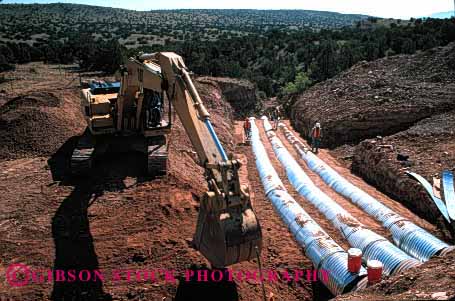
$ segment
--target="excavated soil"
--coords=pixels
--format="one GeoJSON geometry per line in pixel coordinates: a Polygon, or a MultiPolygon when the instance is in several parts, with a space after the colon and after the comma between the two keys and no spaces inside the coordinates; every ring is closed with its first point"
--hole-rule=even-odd
{"type": "Polygon", "coordinates": [[[64,92],[63,97],[53,92],[35,92],[18,96],[6,102],[0,109],[0,135],[2,138],[2,142],[0,146],[0,160],[21,158],[29,156],[50,155],[56,151],[62,143],[71,137],[80,133],[85,127],[84,121],[80,112],[79,106],[75,100],[78,92],[69,90],[64,92]]]}
{"type": "Polygon", "coordinates": [[[291,119],[295,128],[306,137],[316,121],[321,121],[323,128],[324,138],[321,145],[333,148],[345,144],[355,144],[367,138],[373,138],[378,135],[387,136],[407,129],[420,120],[455,109],[455,63],[455,42],[446,46],[433,49],[413,55],[398,55],[371,62],[362,62],[357,64],[350,69],[333,78],[316,85],[301,95],[295,97],[295,103],[291,110],[291,119]]]}
{"type": "MultiPolygon", "coordinates": [[[[76,179],[69,177],[69,159],[79,131],[54,140],[56,151],[49,155],[23,152],[19,159],[0,160],[0,208],[0,299],[25,300],[95,300],[200,300],[206,298],[224,300],[260,300],[262,295],[261,286],[254,281],[188,282],[183,279],[185,271],[209,270],[209,264],[192,246],[192,238],[196,225],[200,197],[206,188],[203,170],[195,162],[196,155],[179,121],[177,121],[170,136],[169,157],[169,177],[156,179],[144,177],[144,158],[135,154],[119,155],[109,153],[95,165],[93,173],[88,178],[76,179]],[[176,282],[166,281],[162,276],[155,282],[128,282],[124,273],[121,281],[114,282],[110,279],[85,283],[51,281],[43,283],[33,283],[20,287],[11,287],[6,280],[7,268],[14,263],[24,263],[34,270],[100,270],[110,272],[116,270],[175,270],[176,282]]],[[[249,147],[240,147],[236,152],[252,173],[242,170],[241,175],[244,183],[250,178],[253,203],[264,233],[264,246],[261,256],[262,268],[280,271],[290,271],[295,268],[312,268],[299,249],[265,197],[254,169],[254,163],[249,147]]],[[[23,98],[39,95],[51,95],[44,104],[51,104],[56,94],[59,106],[67,100],[58,93],[62,93],[75,101],[73,114],[79,114],[79,104],[77,82],[58,82],[59,71],[50,66],[34,64],[39,71],[35,78],[27,78],[29,66],[19,66],[16,76],[20,78],[15,84],[14,91],[4,86],[2,104],[19,96],[23,98]],[[28,83],[21,91],[18,87],[21,81],[28,83]],[[53,84],[47,87],[42,80],[53,84]],[[54,87],[60,92],[54,94],[54,87]]],[[[197,87],[211,114],[214,127],[226,148],[233,151],[237,142],[241,142],[242,125],[235,127],[232,122],[233,110],[225,101],[221,90],[209,83],[197,83],[197,87]]],[[[312,287],[319,285],[306,282],[298,283],[279,281],[265,286],[267,296],[275,296],[277,300],[308,300],[312,298],[312,287]]],[[[257,260],[231,266],[235,270],[252,271],[258,268],[257,260]]],[[[47,133],[43,131],[40,138],[48,139],[47,133]]],[[[55,126],[66,127],[65,121],[55,126]]]]}
{"type": "Polygon", "coordinates": [[[452,226],[446,224],[439,211],[422,186],[414,180],[408,177],[404,172],[411,171],[420,174],[432,183],[434,178],[440,178],[442,170],[448,170],[455,171],[455,113],[454,111],[422,120],[408,130],[381,139],[367,140],[357,146],[354,153],[352,165],[352,170],[385,192],[401,202],[420,216],[433,223],[437,222],[442,229],[446,229],[454,235],[454,230],[452,226]]]}
{"type": "Polygon", "coordinates": [[[262,109],[262,102],[258,101],[256,95],[256,86],[248,80],[246,80],[218,77],[199,77],[197,82],[208,84],[217,85],[223,94],[228,103],[235,107],[234,116],[237,119],[242,119],[247,117],[254,116],[262,109]]]}
{"type": "Polygon", "coordinates": [[[431,182],[433,177],[438,177],[443,169],[453,170],[455,166],[455,155],[453,145],[454,132],[455,88],[455,42],[443,47],[439,47],[412,55],[402,55],[390,57],[371,62],[362,62],[332,79],[316,85],[298,97],[291,111],[293,125],[306,138],[313,124],[317,121],[322,122],[323,134],[322,144],[329,148],[335,148],[332,153],[347,167],[393,198],[399,200],[416,214],[432,223],[437,223],[440,228],[455,233],[453,226],[445,225],[437,208],[422,187],[406,175],[405,171],[417,172],[431,182]],[[363,141],[365,139],[378,137],[378,139],[363,141]],[[409,158],[404,161],[400,158],[409,158]]]}
{"type": "MultiPolygon", "coordinates": [[[[262,286],[254,281],[188,282],[183,278],[185,271],[210,270],[208,262],[193,248],[191,243],[196,224],[200,197],[206,188],[203,170],[195,162],[196,156],[180,122],[177,120],[170,136],[169,155],[169,176],[162,178],[149,178],[144,175],[144,158],[136,154],[119,155],[110,153],[96,164],[92,174],[85,178],[76,179],[69,177],[69,159],[79,130],[54,140],[56,150],[50,154],[27,152],[0,161],[0,257],[0,299],[25,300],[198,300],[206,299],[229,300],[262,300],[262,286]],[[14,263],[23,263],[35,270],[57,269],[78,271],[99,269],[103,271],[175,270],[176,282],[159,277],[157,282],[143,281],[127,281],[124,273],[121,281],[114,281],[109,278],[91,282],[67,282],[53,281],[12,288],[6,280],[7,268],[14,263]]],[[[223,143],[230,150],[235,152],[245,165],[240,174],[243,183],[249,183],[254,209],[260,221],[263,233],[263,248],[260,259],[263,268],[281,272],[297,269],[312,269],[312,265],[276,213],[264,194],[250,147],[237,145],[242,141],[242,124],[232,122],[236,110],[226,100],[218,83],[198,82],[197,87],[211,114],[214,126],[223,143]]],[[[74,79],[61,75],[56,66],[32,65],[40,70],[33,79],[28,77],[30,66],[23,65],[16,72],[15,88],[10,90],[9,84],[0,84],[0,90],[4,90],[0,104],[8,103],[13,99],[29,99],[19,101],[11,111],[27,109],[32,103],[43,104],[39,109],[66,108],[76,117],[79,112],[78,88],[74,79]]],[[[431,261],[420,268],[382,283],[353,298],[381,298],[385,293],[377,288],[387,282],[387,296],[399,296],[412,285],[413,279],[422,279],[422,290],[408,294],[415,297],[422,293],[453,292],[453,257],[431,261]],[[437,289],[429,285],[430,271],[442,286],[437,289]]],[[[266,296],[271,300],[326,300],[333,297],[322,284],[302,280],[287,282],[280,276],[281,281],[265,283],[266,296]]],[[[384,195],[354,175],[323,149],[320,156],[341,174],[395,210],[439,237],[444,235],[435,226],[419,218],[399,203],[384,195]]],[[[289,191],[304,208],[342,247],[347,248],[348,244],[325,217],[293,190],[267,139],[262,127],[258,122],[261,137],[273,164],[289,191]]],[[[299,160],[309,175],[321,188],[367,226],[382,234],[387,235],[377,223],[330,189],[299,160]]],[[[232,266],[234,270],[254,270],[258,268],[257,259],[232,266]]],[[[295,157],[295,152],[280,134],[282,140],[295,157]]],[[[42,139],[52,139],[43,131],[42,139]]],[[[64,121],[59,126],[68,127],[64,121]]]]}

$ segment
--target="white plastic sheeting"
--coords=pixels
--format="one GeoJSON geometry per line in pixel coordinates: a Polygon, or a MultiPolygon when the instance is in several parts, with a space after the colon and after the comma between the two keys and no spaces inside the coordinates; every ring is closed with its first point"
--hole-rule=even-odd
{"type": "Polygon", "coordinates": [[[316,207],[335,226],[348,241],[351,246],[362,250],[363,256],[366,260],[378,260],[382,262],[384,266],[384,274],[389,275],[420,264],[420,262],[414,259],[383,237],[366,228],[348,212],[316,186],[303,170],[286,148],[273,130],[267,118],[263,117],[263,125],[270,142],[277,157],[285,169],[289,180],[293,186],[302,196],[316,207]]]}
{"type": "Polygon", "coordinates": [[[394,243],[399,247],[412,256],[423,262],[427,261],[433,256],[447,252],[455,247],[449,245],[395,212],[361,189],[355,186],[339,174],[315,155],[307,150],[303,143],[281,122],[280,126],[289,142],[292,144],[311,170],[318,174],[330,187],[340,194],[349,199],[367,213],[378,221],[382,223],[384,227],[391,231],[394,243]]]}
{"type": "Polygon", "coordinates": [[[329,272],[329,277],[326,283],[323,282],[334,295],[338,295],[351,290],[367,273],[363,267],[358,274],[348,272],[347,265],[348,255],[303,209],[288,193],[272,165],[261,141],[258,130],[255,124],[254,118],[250,118],[251,126],[251,141],[256,160],[255,161],[266,195],[301,247],[303,247],[307,256],[313,263],[319,274],[321,280],[323,271],[329,272]]]}

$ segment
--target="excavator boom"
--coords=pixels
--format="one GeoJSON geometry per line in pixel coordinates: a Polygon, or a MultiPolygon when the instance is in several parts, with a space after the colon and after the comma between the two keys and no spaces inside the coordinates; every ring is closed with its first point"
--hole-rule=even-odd
{"type": "Polygon", "coordinates": [[[169,92],[175,109],[198,155],[200,165],[205,168],[209,189],[202,198],[194,242],[196,247],[214,266],[221,267],[250,259],[256,256],[255,252],[261,248],[261,234],[260,227],[252,207],[247,187],[241,185],[238,172],[241,162],[228,157],[211,124],[210,115],[206,109],[191,79],[188,71],[181,57],[174,53],[159,53],[155,55],[162,69],[163,78],[168,82],[169,92]]]}
{"type": "MultiPolygon", "coordinates": [[[[167,159],[166,146],[166,135],[171,131],[171,108],[177,113],[198,156],[199,163],[205,170],[205,174],[209,190],[202,196],[194,241],[195,247],[216,267],[222,267],[254,258],[261,249],[262,239],[260,226],[252,207],[248,188],[240,183],[239,174],[240,162],[226,153],[212,126],[209,114],[191,79],[190,73],[179,55],[169,52],[162,52],[153,54],[146,54],[130,59],[122,72],[120,89],[114,100],[109,95],[109,101],[113,106],[112,110],[101,110],[108,126],[101,129],[95,127],[93,120],[101,117],[88,114],[89,129],[94,136],[100,129],[104,135],[114,133],[118,137],[124,135],[138,135],[145,138],[149,161],[148,165],[149,171],[165,169],[163,162],[167,159]],[[169,101],[169,117],[167,121],[163,118],[165,98],[169,101]]],[[[87,112],[97,111],[91,109],[97,98],[88,91],[83,92],[87,112]]],[[[75,157],[77,162],[85,151],[79,151],[75,157]]],[[[96,148],[94,146],[89,153],[95,153],[96,148]]]]}

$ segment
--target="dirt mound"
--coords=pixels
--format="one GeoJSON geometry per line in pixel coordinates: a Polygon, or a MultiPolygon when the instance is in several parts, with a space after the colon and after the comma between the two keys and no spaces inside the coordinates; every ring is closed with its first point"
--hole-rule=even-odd
{"type": "Polygon", "coordinates": [[[330,147],[359,142],[364,139],[372,138],[378,135],[385,136],[405,130],[417,122],[428,117],[455,109],[455,104],[452,100],[455,96],[455,70],[453,62],[455,61],[455,42],[450,45],[411,55],[400,55],[382,59],[372,62],[360,62],[347,71],[330,80],[316,85],[298,97],[291,111],[291,117],[295,128],[306,136],[315,122],[320,121],[323,126],[325,134],[323,145],[330,147]]]}
{"type": "Polygon", "coordinates": [[[24,95],[16,97],[12,99],[3,105],[0,109],[0,115],[8,111],[17,109],[25,107],[58,107],[61,103],[60,99],[51,93],[45,92],[37,92],[28,95],[24,95]]]}
{"type": "Polygon", "coordinates": [[[0,159],[9,159],[29,156],[48,155],[54,152],[70,137],[80,134],[84,127],[84,122],[76,95],[75,90],[58,95],[51,92],[41,92],[22,95],[14,98],[5,103],[0,109],[0,135],[2,135],[4,143],[0,146],[0,159]]]}
{"type": "Polygon", "coordinates": [[[3,142],[0,146],[0,160],[34,156],[49,155],[56,151],[66,140],[73,136],[80,134],[84,127],[84,121],[81,113],[76,91],[71,91],[58,94],[51,92],[39,92],[21,95],[6,102],[0,109],[0,133],[3,142]]]}
{"type": "MultiPolygon", "coordinates": [[[[408,170],[422,174],[429,182],[444,169],[455,170],[455,101],[455,42],[445,47],[440,47],[412,55],[403,55],[386,58],[372,62],[361,62],[347,71],[332,79],[314,86],[298,97],[291,111],[293,125],[306,137],[314,123],[318,120],[323,124],[324,145],[331,148],[338,147],[333,153],[345,164],[352,160],[352,170],[380,190],[403,204],[411,211],[439,228],[438,237],[449,242],[453,241],[454,233],[444,221],[435,205],[421,186],[404,173],[408,170]]],[[[364,291],[337,297],[337,300],[360,300],[447,299],[454,298],[453,272],[455,253],[443,258],[437,258],[403,274],[392,277],[364,291]]]]}

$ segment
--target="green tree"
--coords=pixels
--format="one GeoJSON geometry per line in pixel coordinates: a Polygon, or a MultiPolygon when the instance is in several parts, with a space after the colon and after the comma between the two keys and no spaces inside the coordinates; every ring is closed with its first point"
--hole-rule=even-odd
{"type": "Polygon", "coordinates": [[[320,52],[316,58],[317,66],[316,70],[312,69],[315,74],[316,80],[324,80],[333,76],[337,73],[336,58],[336,43],[332,40],[326,40],[321,43],[320,48],[320,52]]]}
{"type": "Polygon", "coordinates": [[[304,91],[313,84],[309,77],[308,73],[303,72],[299,72],[296,76],[294,81],[287,84],[285,86],[283,89],[283,93],[286,94],[293,94],[300,93],[304,91]]]}
{"type": "Polygon", "coordinates": [[[405,39],[402,45],[402,52],[406,54],[411,54],[415,53],[416,49],[416,45],[414,41],[408,38],[406,39],[405,39]]]}

